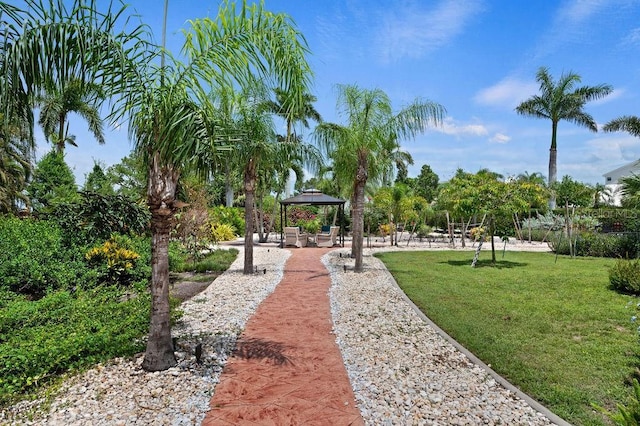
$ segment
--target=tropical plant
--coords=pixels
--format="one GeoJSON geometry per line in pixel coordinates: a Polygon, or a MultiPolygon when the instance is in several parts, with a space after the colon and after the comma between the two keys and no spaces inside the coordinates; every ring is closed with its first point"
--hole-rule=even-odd
{"type": "Polygon", "coordinates": [[[29,139],[29,130],[24,127],[28,124],[16,118],[16,123],[5,125],[2,119],[2,113],[0,113],[0,213],[15,213],[20,207],[25,205],[29,202],[28,198],[23,191],[26,186],[31,173],[31,164],[30,160],[33,149],[33,145],[29,139]]]}
{"type": "Polygon", "coordinates": [[[31,200],[33,207],[36,211],[47,211],[52,209],[56,205],[63,203],[79,200],[78,191],[73,173],[64,160],[64,154],[52,149],[36,164],[32,180],[27,187],[27,192],[31,200]]]}
{"type": "Polygon", "coordinates": [[[634,116],[624,116],[612,120],[605,124],[603,128],[605,132],[621,131],[625,131],[634,136],[640,137],[640,117],[634,116]]]}
{"type": "MultiPolygon", "coordinates": [[[[69,134],[69,128],[68,115],[73,112],[78,114],[87,121],[90,131],[101,145],[105,143],[103,126],[98,107],[100,100],[105,97],[101,86],[92,82],[85,82],[76,76],[71,76],[69,81],[59,80],[56,85],[45,89],[45,93],[37,96],[36,105],[40,110],[40,116],[38,122],[42,127],[46,139],[53,142],[59,152],[63,152],[66,144],[78,147],[74,136],[69,134]]],[[[82,72],[79,68],[76,72],[82,72]]]]}
{"type": "MultiPolygon", "coordinates": [[[[215,87],[237,84],[247,88],[261,77],[267,81],[301,94],[309,84],[309,67],[305,58],[307,49],[301,36],[287,16],[266,11],[261,4],[244,5],[237,11],[236,4],[225,0],[221,5],[216,19],[191,20],[189,30],[185,31],[186,40],[182,50],[188,61],[186,66],[173,59],[171,65],[143,73],[144,81],[139,81],[140,74],[130,75],[137,89],[119,108],[132,116],[130,129],[135,139],[136,149],[142,153],[149,167],[149,180],[147,200],[152,216],[151,227],[153,236],[152,279],[153,302],[150,331],[143,367],[148,370],[163,370],[176,364],[170,330],[168,302],[168,240],[171,217],[176,207],[176,191],[181,172],[190,165],[204,172],[212,170],[211,156],[214,146],[227,141],[226,134],[217,134],[208,124],[214,122],[205,116],[208,111],[199,107],[209,96],[208,85],[215,87]]],[[[300,103],[301,95],[292,97],[300,103]]]]}
{"type": "Polygon", "coordinates": [[[438,175],[432,170],[430,166],[425,164],[421,168],[420,172],[411,185],[415,193],[424,198],[429,202],[433,201],[436,197],[438,189],[439,179],[438,175]]]}
{"type": "Polygon", "coordinates": [[[386,169],[385,162],[389,158],[382,158],[381,153],[388,146],[391,139],[396,141],[413,137],[425,130],[428,124],[439,124],[445,111],[442,106],[434,102],[418,100],[394,114],[389,97],[379,89],[369,90],[360,88],[354,85],[339,85],[338,90],[338,104],[347,121],[345,125],[324,122],[318,125],[314,132],[314,138],[325,151],[326,155],[333,160],[333,172],[336,179],[343,188],[349,188],[349,194],[352,200],[352,216],[353,220],[352,233],[352,255],[355,259],[355,272],[362,272],[363,268],[364,205],[365,189],[368,181],[379,178],[386,169]]]}
{"type": "MultiPolygon", "coordinates": [[[[588,86],[574,87],[581,82],[581,77],[573,72],[563,73],[558,81],[554,81],[547,68],[541,66],[536,75],[536,79],[540,85],[540,93],[519,104],[515,109],[518,114],[551,120],[552,126],[551,144],[550,148],[548,184],[550,188],[557,181],[557,132],[559,120],[567,120],[597,133],[597,124],[591,115],[585,112],[583,108],[587,102],[605,97],[613,91],[612,87],[605,84],[594,86],[588,86]]],[[[549,202],[549,208],[555,208],[555,199],[552,193],[549,202]]]]}

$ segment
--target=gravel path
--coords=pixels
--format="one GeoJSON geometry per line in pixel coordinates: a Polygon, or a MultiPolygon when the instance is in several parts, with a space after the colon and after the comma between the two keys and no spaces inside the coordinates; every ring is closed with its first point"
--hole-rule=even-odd
{"type": "MultiPolygon", "coordinates": [[[[366,250],[365,273],[344,272],[344,266],[353,264],[346,248],[326,254],[323,261],[331,273],[333,285],[330,293],[335,332],[363,418],[368,425],[476,425],[480,424],[547,425],[550,421],[500,384],[439,335],[419,317],[397,288],[391,276],[377,259],[370,256],[371,250],[366,250]]],[[[25,420],[28,413],[41,413],[42,400],[21,403],[0,414],[0,424],[51,425],[193,425],[202,422],[226,359],[244,325],[262,300],[271,293],[281,279],[284,264],[291,252],[273,247],[254,247],[254,262],[260,272],[249,277],[242,274],[243,251],[239,246],[240,252],[237,260],[203,292],[183,304],[184,317],[176,327],[178,366],[165,372],[148,373],[141,370],[142,355],[129,359],[117,359],[105,365],[100,365],[67,381],[53,401],[48,414],[37,414],[30,420],[25,420]],[[201,364],[195,363],[194,348],[202,343],[203,355],[201,364]]],[[[415,244],[409,249],[429,249],[425,244],[415,244]]],[[[545,245],[522,248],[548,250],[545,245]]]]}

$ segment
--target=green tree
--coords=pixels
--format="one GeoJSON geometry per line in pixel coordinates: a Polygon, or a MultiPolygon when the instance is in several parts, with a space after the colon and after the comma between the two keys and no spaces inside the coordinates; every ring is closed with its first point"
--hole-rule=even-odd
{"type": "MultiPolygon", "coordinates": [[[[515,108],[518,114],[551,120],[552,130],[549,160],[549,169],[548,184],[550,188],[557,180],[557,132],[559,120],[566,120],[597,133],[597,125],[593,117],[584,111],[584,107],[587,102],[605,97],[613,91],[612,87],[605,84],[594,86],[588,86],[574,87],[582,81],[579,75],[571,72],[562,74],[558,81],[554,81],[547,68],[542,67],[537,71],[536,79],[540,85],[540,93],[521,103],[515,108]]],[[[555,199],[552,193],[548,204],[550,208],[555,208],[555,199]]]]}
{"type": "Polygon", "coordinates": [[[435,199],[438,191],[439,181],[438,175],[433,171],[429,165],[423,165],[419,174],[413,182],[412,187],[416,194],[431,202],[435,199]]]}
{"type": "Polygon", "coordinates": [[[83,187],[83,191],[97,193],[101,195],[114,195],[115,192],[101,164],[94,160],[94,165],[91,171],[86,175],[83,187]]]}
{"type": "Polygon", "coordinates": [[[134,201],[139,202],[144,201],[146,193],[146,186],[147,176],[146,169],[142,157],[139,153],[133,152],[129,155],[122,158],[120,162],[108,167],[106,171],[106,178],[109,184],[114,190],[116,194],[124,196],[134,201]]]}
{"type": "Polygon", "coordinates": [[[31,165],[30,160],[32,149],[32,145],[29,140],[29,131],[26,127],[27,123],[18,119],[14,125],[3,125],[0,112],[0,213],[16,213],[22,205],[28,204],[29,200],[24,191],[31,173],[31,165]]]}
{"type": "Polygon", "coordinates": [[[551,188],[560,206],[591,207],[593,204],[593,188],[586,184],[573,180],[569,175],[564,175],[561,181],[555,183],[551,188]]]}
{"type": "Polygon", "coordinates": [[[34,172],[33,177],[27,188],[28,193],[33,207],[36,211],[46,211],[58,204],[79,200],[78,191],[73,173],[64,160],[64,155],[53,150],[43,156],[41,160],[37,163],[34,172]]]}
{"type": "MultiPolygon", "coordinates": [[[[486,223],[491,237],[492,255],[492,263],[496,262],[494,238],[496,219],[500,217],[511,217],[514,213],[527,212],[531,204],[544,195],[543,189],[539,185],[526,182],[513,181],[505,182],[498,179],[498,174],[483,170],[475,174],[467,173],[459,169],[455,176],[443,186],[439,196],[438,202],[456,215],[467,217],[478,215],[486,216],[486,223]]],[[[477,260],[482,244],[478,245],[472,266],[477,260]]]]}
{"type": "Polygon", "coordinates": [[[171,63],[165,67],[144,72],[144,81],[135,80],[140,74],[139,70],[132,76],[132,90],[137,90],[116,107],[132,116],[130,128],[135,140],[136,149],[142,153],[149,167],[147,202],[151,210],[152,252],[152,285],[153,299],[150,332],[143,368],[150,370],[163,370],[176,364],[171,340],[168,295],[168,243],[171,220],[176,207],[176,192],[182,171],[192,166],[204,173],[211,172],[213,148],[227,141],[226,135],[216,134],[208,124],[207,113],[201,106],[209,96],[211,88],[236,84],[243,89],[260,79],[300,94],[292,97],[300,103],[309,83],[310,73],[306,58],[307,48],[301,35],[287,16],[266,11],[261,4],[243,5],[239,11],[234,3],[226,1],[221,4],[217,18],[193,20],[185,34],[186,40],[182,51],[188,62],[183,64],[170,57],[171,63]]]}
{"type": "Polygon", "coordinates": [[[337,181],[344,187],[348,186],[352,203],[352,254],[355,259],[355,272],[362,272],[363,268],[364,204],[365,188],[369,179],[379,178],[385,170],[384,159],[380,158],[381,153],[391,140],[400,140],[411,138],[424,131],[429,123],[440,124],[445,109],[437,103],[418,100],[394,114],[391,107],[391,102],[387,95],[379,89],[369,90],[360,88],[354,85],[339,85],[338,90],[338,105],[348,122],[344,125],[323,122],[317,126],[314,133],[314,138],[325,151],[327,156],[333,160],[333,171],[337,181]]]}
{"type": "Polygon", "coordinates": [[[66,144],[77,146],[74,135],[70,135],[68,117],[70,113],[77,113],[89,124],[89,130],[100,144],[105,144],[103,125],[98,108],[99,101],[105,96],[100,85],[90,82],[85,82],[73,76],[70,81],[59,81],[57,86],[47,89],[46,93],[37,97],[36,104],[40,109],[39,123],[42,127],[46,139],[54,143],[59,152],[63,152],[66,144]]]}

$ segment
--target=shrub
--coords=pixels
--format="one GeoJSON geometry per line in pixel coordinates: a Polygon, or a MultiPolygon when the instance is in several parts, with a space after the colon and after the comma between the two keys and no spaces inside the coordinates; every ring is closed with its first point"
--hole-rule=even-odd
{"type": "Polygon", "coordinates": [[[638,259],[633,260],[619,259],[609,271],[609,279],[611,288],[617,291],[631,294],[640,295],[640,260],[638,259]]]}
{"type": "Polygon", "coordinates": [[[211,223],[227,224],[233,227],[233,228],[238,234],[243,235],[245,231],[244,213],[242,209],[230,207],[219,206],[209,209],[209,218],[211,223]]]}
{"type": "Polygon", "coordinates": [[[148,229],[150,214],[147,208],[136,203],[125,196],[117,195],[106,196],[90,192],[80,192],[80,201],[73,203],[66,203],[56,206],[51,213],[46,215],[47,219],[58,224],[63,231],[66,245],[80,245],[84,246],[91,245],[98,241],[103,241],[109,238],[113,233],[124,234],[144,234],[148,229]]]}
{"type": "Polygon", "coordinates": [[[73,287],[77,282],[90,282],[92,275],[87,266],[62,244],[62,234],[60,228],[51,222],[31,219],[0,218],[0,275],[2,279],[0,286],[16,293],[27,295],[33,298],[41,298],[47,290],[66,289],[73,287]]]}
{"type": "Polygon", "coordinates": [[[9,302],[0,311],[0,404],[10,402],[18,396],[50,381],[52,376],[120,356],[131,355],[144,349],[140,338],[148,329],[150,297],[146,292],[125,301],[118,301],[122,291],[114,287],[102,287],[88,291],[79,291],[74,295],[67,291],[52,292],[38,301],[29,301],[17,298],[9,302]]]}
{"type": "Polygon", "coordinates": [[[235,230],[232,225],[227,224],[215,223],[211,223],[211,229],[212,237],[215,242],[228,241],[232,240],[236,238],[235,230]]]}
{"type": "Polygon", "coordinates": [[[131,249],[132,243],[129,237],[113,234],[110,239],[99,245],[93,247],[86,252],[85,257],[89,264],[97,268],[101,273],[101,280],[112,284],[129,285],[132,279],[131,272],[140,256],[138,253],[131,249]]]}

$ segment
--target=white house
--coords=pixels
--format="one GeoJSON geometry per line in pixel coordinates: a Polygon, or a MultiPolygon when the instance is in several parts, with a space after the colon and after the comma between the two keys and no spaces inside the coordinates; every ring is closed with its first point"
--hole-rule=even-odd
{"type": "Polygon", "coordinates": [[[612,195],[612,201],[614,205],[619,206],[621,198],[620,191],[621,184],[618,182],[621,178],[634,175],[640,175],[640,158],[618,168],[604,174],[605,181],[605,185],[610,191],[612,195]]]}

